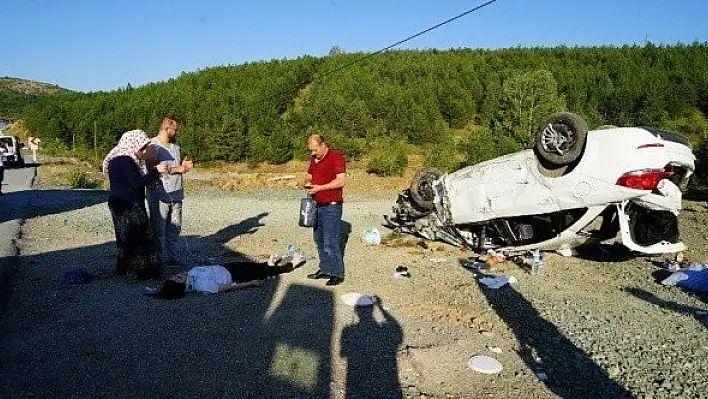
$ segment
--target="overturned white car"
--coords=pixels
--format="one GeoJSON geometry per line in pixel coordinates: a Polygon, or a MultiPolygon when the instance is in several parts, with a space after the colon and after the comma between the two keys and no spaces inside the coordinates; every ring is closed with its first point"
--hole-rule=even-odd
{"type": "Polygon", "coordinates": [[[427,239],[438,240],[480,251],[494,248],[511,251],[566,249],[617,237],[619,230],[621,242],[631,250],[646,254],[674,253],[684,250],[685,246],[679,239],[677,216],[681,208],[682,192],[695,168],[695,157],[686,138],[676,133],[645,127],[610,127],[588,132],[587,124],[579,115],[562,111],[546,118],[538,129],[533,148],[467,167],[447,175],[433,169],[423,169],[415,177],[410,188],[400,195],[391,215],[385,217],[387,226],[399,231],[417,234],[427,239]]]}

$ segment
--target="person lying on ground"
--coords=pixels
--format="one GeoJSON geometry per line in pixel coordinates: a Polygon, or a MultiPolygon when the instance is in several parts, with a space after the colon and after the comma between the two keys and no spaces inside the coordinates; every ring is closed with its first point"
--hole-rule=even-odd
{"type": "Polygon", "coordinates": [[[213,293],[233,291],[262,285],[263,281],[268,278],[291,272],[305,263],[300,253],[295,253],[291,259],[281,266],[277,255],[271,255],[268,262],[252,262],[248,261],[238,262],[229,262],[222,265],[199,266],[191,268],[189,271],[176,274],[170,277],[163,283],[161,288],[155,293],[156,297],[162,299],[178,299],[184,297],[187,292],[194,292],[213,293]]]}

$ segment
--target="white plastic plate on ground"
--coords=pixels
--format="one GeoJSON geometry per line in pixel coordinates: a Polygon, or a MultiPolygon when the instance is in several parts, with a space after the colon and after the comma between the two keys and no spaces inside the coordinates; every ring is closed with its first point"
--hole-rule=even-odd
{"type": "Polygon", "coordinates": [[[376,298],[374,297],[362,294],[360,293],[350,292],[342,295],[341,300],[346,304],[353,307],[356,306],[370,306],[377,302],[376,298]]]}
{"type": "Polygon", "coordinates": [[[495,359],[484,355],[480,355],[471,357],[468,362],[468,367],[473,370],[481,373],[488,374],[495,374],[500,372],[504,369],[501,363],[495,359]]]}

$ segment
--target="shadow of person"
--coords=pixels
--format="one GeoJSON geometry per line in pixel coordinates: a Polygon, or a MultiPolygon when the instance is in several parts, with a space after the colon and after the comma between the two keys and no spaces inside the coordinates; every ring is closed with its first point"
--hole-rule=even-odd
{"type": "Polygon", "coordinates": [[[262,226],[266,226],[262,220],[270,214],[267,211],[259,214],[245,219],[239,222],[225,227],[212,234],[205,236],[183,236],[184,243],[183,258],[187,258],[189,262],[201,264],[208,260],[208,263],[213,263],[217,260],[221,262],[236,260],[244,260],[248,258],[242,254],[230,250],[226,244],[233,239],[239,236],[249,234],[253,234],[262,226]]]}
{"type": "Polygon", "coordinates": [[[257,228],[266,225],[261,221],[270,214],[268,212],[264,212],[257,215],[245,219],[235,224],[228,226],[205,238],[211,241],[217,242],[220,244],[225,244],[232,239],[238,236],[249,234],[253,234],[259,229],[257,228]]]}
{"type": "Polygon", "coordinates": [[[268,375],[267,384],[251,387],[249,394],[258,397],[330,397],[330,383],[332,379],[331,366],[331,346],[334,321],[334,301],[331,291],[300,284],[290,284],[283,295],[282,300],[272,313],[263,318],[262,329],[269,346],[263,349],[253,364],[260,370],[266,370],[268,375]]]}
{"type": "MultiPolygon", "coordinates": [[[[701,312],[705,312],[705,310],[669,301],[664,300],[651,293],[641,289],[632,287],[624,290],[633,296],[654,305],[682,314],[688,315],[694,318],[705,327],[708,328],[708,318],[704,315],[700,317],[701,312]]],[[[697,296],[704,302],[706,302],[708,298],[704,296],[697,296]]]]}
{"type": "MultiPolygon", "coordinates": [[[[489,289],[477,280],[480,288],[492,308],[514,333],[520,348],[518,352],[523,361],[536,374],[543,373],[549,378],[543,382],[551,391],[563,398],[600,397],[618,398],[631,397],[630,393],[609,377],[605,371],[591,360],[582,349],[578,347],[561,333],[556,326],[543,318],[530,302],[510,286],[505,286],[500,289],[489,289]]],[[[479,277],[493,277],[480,273],[479,277]]]]}
{"type": "Polygon", "coordinates": [[[379,323],[374,317],[374,306],[356,307],[358,322],[343,329],[341,337],[341,346],[340,355],[347,360],[346,396],[352,398],[402,398],[402,393],[398,374],[397,355],[398,348],[403,339],[403,330],[396,320],[377,303],[378,309],[382,315],[383,321],[379,323]]]}
{"type": "Polygon", "coordinates": [[[341,245],[342,255],[344,256],[346,253],[346,249],[350,236],[352,229],[352,227],[350,223],[344,220],[342,220],[341,231],[341,245]]]}

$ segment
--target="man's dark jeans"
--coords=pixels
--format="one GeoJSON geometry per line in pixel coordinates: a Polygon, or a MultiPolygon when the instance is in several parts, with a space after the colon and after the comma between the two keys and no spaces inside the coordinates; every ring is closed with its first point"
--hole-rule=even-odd
{"type": "Polygon", "coordinates": [[[317,247],[320,260],[320,264],[319,268],[322,273],[331,277],[344,278],[344,269],[343,256],[341,246],[341,233],[343,205],[340,203],[332,204],[318,204],[317,209],[317,223],[314,229],[314,237],[317,247]]]}

